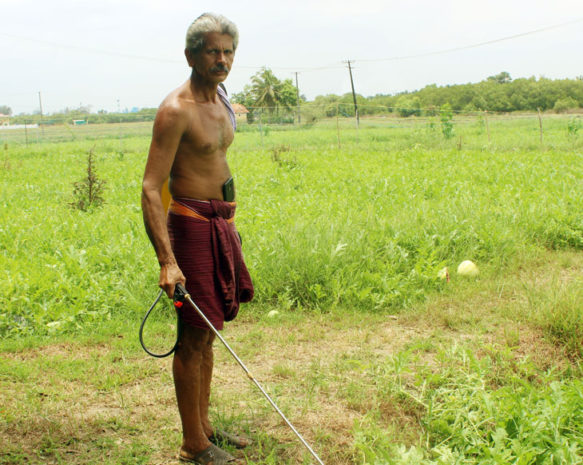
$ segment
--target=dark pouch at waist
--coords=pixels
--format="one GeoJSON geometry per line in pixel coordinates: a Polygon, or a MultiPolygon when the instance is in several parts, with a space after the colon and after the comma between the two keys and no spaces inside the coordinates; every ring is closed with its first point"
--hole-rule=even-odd
{"type": "Polygon", "coordinates": [[[234,180],[231,176],[222,186],[223,200],[227,202],[233,202],[235,198],[234,180]]]}

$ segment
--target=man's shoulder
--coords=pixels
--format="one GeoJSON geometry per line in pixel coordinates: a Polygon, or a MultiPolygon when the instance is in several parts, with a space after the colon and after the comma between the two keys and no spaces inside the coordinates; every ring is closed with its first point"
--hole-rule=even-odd
{"type": "Polygon", "coordinates": [[[178,96],[176,91],[172,91],[161,103],[156,114],[154,125],[154,135],[161,137],[166,137],[170,134],[182,134],[190,124],[192,117],[192,112],[188,110],[188,105],[178,96]]]}
{"type": "Polygon", "coordinates": [[[191,93],[180,87],[169,94],[160,105],[155,119],[162,123],[173,124],[182,123],[187,124],[193,117],[196,111],[196,105],[191,93]]]}
{"type": "Polygon", "coordinates": [[[194,108],[195,104],[192,96],[187,94],[179,88],[168,95],[163,101],[159,107],[158,112],[171,116],[184,116],[194,108]]]}

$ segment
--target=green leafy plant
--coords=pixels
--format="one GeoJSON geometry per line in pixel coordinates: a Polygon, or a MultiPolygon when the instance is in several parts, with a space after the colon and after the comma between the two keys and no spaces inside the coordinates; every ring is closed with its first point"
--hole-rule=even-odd
{"type": "Polygon", "coordinates": [[[567,124],[567,128],[568,134],[572,136],[576,136],[578,132],[581,128],[583,125],[580,118],[575,117],[571,118],[570,118],[567,124]]]}
{"type": "Polygon", "coordinates": [[[448,103],[445,104],[440,107],[440,116],[441,126],[442,132],[445,138],[448,139],[452,138],[454,134],[453,113],[451,105],[448,103]]]}

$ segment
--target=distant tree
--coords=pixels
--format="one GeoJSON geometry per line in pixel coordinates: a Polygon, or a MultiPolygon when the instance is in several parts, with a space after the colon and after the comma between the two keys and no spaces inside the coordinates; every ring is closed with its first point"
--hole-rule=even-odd
{"type": "Polygon", "coordinates": [[[508,83],[512,81],[510,74],[504,71],[494,76],[490,76],[486,79],[500,83],[508,83]]]}
{"type": "Polygon", "coordinates": [[[251,86],[250,90],[254,101],[254,106],[263,107],[267,107],[271,112],[275,109],[280,91],[281,91],[281,81],[275,76],[271,70],[264,68],[251,77],[251,86]]]}
{"type": "Polygon", "coordinates": [[[0,105],[0,114],[6,115],[10,115],[12,114],[12,110],[9,106],[5,105],[0,105]]]}
{"type": "Polygon", "coordinates": [[[249,85],[246,85],[242,91],[237,93],[233,93],[230,98],[231,102],[240,104],[244,105],[248,109],[254,106],[254,99],[249,85]]]}
{"type": "Polygon", "coordinates": [[[333,117],[337,116],[337,110],[342,111],[342,108],[339,108],[340,96],[333,94],[329,94],[325,95],[321,95],[316,97],[313,102],[313,105],[319,117],[327,116],[328,117],[333,117]]]}
{"type": "Polygon", "coordinates": [[[487,103],[483,96],[478,93],[478,94],[475,95],[470,104],[471,104],[474,109],[481,110],[487,109],[487,103]]]}
{"type": "MultiPolygon", "coordinates": [[[[573,79],[552,80],[544,77],[535,77],[512,79],[508,72],[501,72],[480,82],[456,85],[448,85],[439,87],[435,84],[428,85],[418,91],[401,93],[393,95],[378,95],[367,98],[357,96],[360,114],[379,114],[388,111],[398,111],[402,116],[419,114],[419,109],[423,109],[423,115],[436,116],[443,105],[450,104],[452,111],[483,111],[502,112],[523,111],[552,110],[559,101],[556,110],[562,111],[566,104],[572,108],[583,108],[583,76],[573,79]],[[419,107],[416,98],[420,101],[419,107]]],[[[320,108],[319,117],[335,116],[337,107],[340,115],[353,116],[352,97],[350,93],[341,96],[317,96],[312,103],[320,108]]]]}
{"type": "Polygon", "coordinates": [[[563,98],[556,101],[553,108],[557,113],[563,113],[569,110],[577,108],[579,106],[577,100],[571,97],[565,97],[567,98],[563,98]]]}
{"type": "Polygon", "coordinates": [[[91,112],[91,105],[83,105],[81,104],[80,106],[76,108],[72,108],[66,107],[58,112],[58,113],[66,115],[82,115],[87,114],[91,112]]]}
{"type": "Polygon", "coordinates": [[[402,95],[396,102],[396,109],[399,115],[403,117],[413,116],[411,115],[419,116],[421,113],[421,101],[418,96],[402,95]]]}
{"type": "Polygon", "coordinates": [[[395,103],[397,98],[395,96],[378,94],[368,99],[369,104],[377,106],[375,113],[384,112],[392,112],[395,103]]]}
{"type": "Polygon", "coordinates": [[[296,88],[291,79],[285,79],[282,83],[279,102],[282,106],[288,109],[295,107],[298,103],[297,92],[296,88]]]}
{"type": "Polygon", "coordinates": [[[253,106],[268,108],[268,112],[272,113],[281,107],[289,109],[297,104],[297,95],[295,87],[290,79],[282,81],[277,78],[270,69],[264,68],[251,77],[251,82],[250,93],[254,100],[253,106]]]}
{"type": "Polygon", "coordinates": [[[260,117],[256,109],[266,109],[270,116],[269,121],[292,122],[294,118],[293,113],[298,104],[297,91],[291,79],[279,80],[269,68],[264,68],[251,77],[251,82],[245,86],[242,92],[234,93],[231,98],[232,102],[241,104],[251,111],[247,115],[248,122],[253,122],[256,118],[260,117]]]}

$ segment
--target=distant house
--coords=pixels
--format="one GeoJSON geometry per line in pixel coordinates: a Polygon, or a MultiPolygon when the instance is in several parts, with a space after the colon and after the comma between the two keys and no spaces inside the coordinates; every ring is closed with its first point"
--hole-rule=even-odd
{"type": "Polygon", "coordinates": [[[235,113],[236,119],[238,121],[246,121],[246,116],[249,112],[244,105],[237,103],[233,103],[232,106],[235,113]]]}
{"type": "Polygon", "coordinates": [[[77,126],[81,125],[85,125],[87,124],[87,120],[73,120],[73,125],[77,126]]]}
{"type": "Polygon", "coordinates": [[[10,117],[9,115],[5,115],[1,113],[0,114],[0,125],[4,126],[8,126],[10,117]]]}

